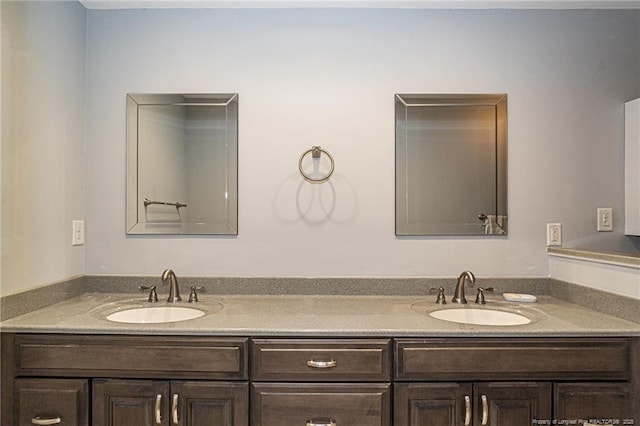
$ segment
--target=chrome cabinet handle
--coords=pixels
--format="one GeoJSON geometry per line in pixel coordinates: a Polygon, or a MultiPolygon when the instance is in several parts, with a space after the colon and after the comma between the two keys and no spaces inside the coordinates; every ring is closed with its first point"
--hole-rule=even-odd
{"type": "Polygon", "coordinates": [[[178,394],[174,394],[173,396],[172,403],[172,422],[177,425],[179,423],[178,418],[178,394]]]}
{"type": "Polygon", "coordinates": [[[465,420],[464,424],[465,426],[469,426],[471,423],[471,402],[470,395],[469,397],[468,395],[464,397],[465,401],[465,420]]]}
{"type": "Polygon", "coordinates": [[[481,426],[486,426],[488,423],[489,409],[488,405],[488,401],[486,395],[482,395],[481,397],[482,403],[482,421],[481,426]]]}
{"type": "Polygon", "coordinates": [[[311,419],[307,420],[306,426],[337,426],[335,419],[323,418],[321,419],[311,419]]]}
{"type": "Polygon", "coordinates": [[[60,424],[61,422],[61,418],[59,417],[46,417],[44,418],[38,415],[39,416],[36,416],[31,419],[31,423],[35,425],[51,425],[60,424]]]}
{"type": "Polygon", "coordinates": [[[157,394],[156,398],[155,407],[155,421],[158,425],[162,424],[161,407],[162,396],[161,394],[157,394]]]}
{"type": "Polygon", "coordinates": [[[328,361],[324,361],[308,360],[307,362],[307,366],[314,368],[332,368],[337,366],[337,361],[333,360],[328,361]]]}

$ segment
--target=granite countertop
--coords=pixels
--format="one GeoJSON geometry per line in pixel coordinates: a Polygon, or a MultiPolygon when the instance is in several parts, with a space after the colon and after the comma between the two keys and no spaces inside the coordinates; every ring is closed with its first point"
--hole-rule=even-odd
{"type": "MultiPolygon", "coordinates": [[[[436,305],[433,296],[390,296],[262,295],[258,296],[236,295],[201,295],[199,304],[175,303],[171,306],[196,307],[205,311],[205,315],[199,318],[180,322],[153,324],[130,324],[107,321],[104,316],[116,311],[149,304],[141,294],[109,293],[87,293],[26,314],[15,317],[0,323],[0,332],[34,333],[169,335],[230,336],[377,337],[505,337],[640,336],[640,324],[625,320],[549,296],[539,296],[537,303],[508,303],[499,295],[487,296],[487,305],[436,305]],[[485,326],[454,323],[431,318],[429,312],[442,308],[462,309],[466,308],[499,309],[523,314],[533,320],[530,324],[515,326],[485,326]]],[[[158,302],[152,306],[170,305],[165,302],[158,302]]]]}
{"type": "Polygon", "coordinates": [[[548,247],[547,252],[553,256],[573,258],[608,264],[623,266],[636,269],[640,268],[640,255],[633,253],[606,251],[604,251],[582,248],[552,247],[548,247]]]}

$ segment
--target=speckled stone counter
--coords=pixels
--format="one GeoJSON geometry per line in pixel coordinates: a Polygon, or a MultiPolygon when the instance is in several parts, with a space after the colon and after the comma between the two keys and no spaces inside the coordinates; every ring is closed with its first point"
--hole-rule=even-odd
{"type": "Polygon", "coordinates": [[[548,247],[547,250],[550,255],[555,256],[581,259],[608,264],[625,266],[632,268],[640,269],[640,255],[629,253],[604,252],[600,251],[577,248],[553,247],[548,247]]]}
{"type": "MultiPolygon", "coordinates": [[[[462,306],[449,303],[445,306],[434,304],[434,296],[292,295],[202,295],[199,304],[192,305],[182,301],[172,305],[199,307],[207,313],[202,317],[186,321],[155,324],[132,324],[111,322],[104,318],[110,313],[130,306],[149,306],[145,295],[125,293],[86,293],[35,311],[18,316],[0,323],[1,332],[37,333],[184,335],[251,336],[327,336],[350,337],[381,336],[406,337],[463,337],[502,336],[506,337],[549,336],[640,336],[640,324],[622,319],[549,296],[539,296],[537,303],[509,303],[497,295],[487,296],[487,305],[481,306],[471,303],[462,306]],[[431,318],[429,312],[442,308],[461,309],[478,308],[487,309],[494,308],[519,313],[531,319],[531,324],[513,326],[485,326],[454,323],[431,318]]],[[[167,302],[159,302],[153,306],[166,306],[167,302]]]]}

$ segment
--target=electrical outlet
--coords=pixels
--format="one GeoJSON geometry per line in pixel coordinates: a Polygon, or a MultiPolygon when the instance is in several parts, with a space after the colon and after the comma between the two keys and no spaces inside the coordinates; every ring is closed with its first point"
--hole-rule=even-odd
{"type": "Polygon", "coordinates": [[[562,227],[561,223],[547,223],[547,246],[558,246],[562,245],[562,227]]]}
{"type": "Polygon", "coordinates": [[[612,208],[597,208],[597,232],[609,232],[613,231],[613,217],[612,208]]]}
{"type": "Polygon", "coordinates": [[[85,241],[85,224],[84,220],[72,220],[72,246],[84,245],[85,241]]]}

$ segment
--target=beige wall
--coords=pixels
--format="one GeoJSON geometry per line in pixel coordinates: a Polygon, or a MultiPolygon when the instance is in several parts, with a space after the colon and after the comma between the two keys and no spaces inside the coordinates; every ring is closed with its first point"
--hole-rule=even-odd
{"type": "Polygon", "coordinates": [[[90,10],[88,16],[87,96],[88,236],[86,272],[90,274],[157,274],[170,266],[180,275],[221,276],[456,276],[466,268],[481,276],[549,276],[549,264],[546,249],[546,222],[561,222],[566,243],[596,233],[596,207],[614,207],[615,234],[622,234],[624,101],[640,95],[640,11],[297,9],[219,10],[90,10]],[[127,237],[124,230],[125,142],[125,94],[129,92],[239,92],[239,235],[235,238],[197,237],[127,237]],[[394,93],[508,93],[509,130],[509,237],[447,237],[395,238],[394,229],[394,93]],[[300,155],[313,145],[321,145],[335,157],[335,173],[326,184],[314,185],[304,182],[296,167],[300,155]]]}
{"type": "Polygon", "coordinates": [[[640,11],[617,11],[241,10],[89,11],[74,2],[1,2],[2,34],[2,295],[10,294],[79,274],[156,274],[169,265],[181,275],[236,276],[453,276],[467,268],[482,276],[549,276],[549,265],[545,249],[545,223],[562,221],[565,242],[595,235],[595,207],[614,207],[615,234],[621,233],[623,197],[623,101],[640,96],[640,11]],[[393,94],[410,93],[507,93],[509,97],[509,197],[510,235],[506,238],[398,238],[394,237],[393,94]],[[131,92],[240,92],[239,233],[237,238],[193,237],[125,237],[125,94],[131,92]],[[312,186],[301,181],[296,160],[312,145],[321,145],[336,157],[336,172],[328,184],[312,186]],[[71,247],[71,220],[87,219],[87,246],[71,247]]]}
{"type": "Polygon", "coordinates": [[[2,271],[0,291],[3,296],[84,273],[84,246],[71,247],[71,225],[73,219],[83,219],[85,208],[85,89],[85,62],[86,10],[77,2],[15,2],[2,0],[0,4],[2,23],[2,271]]]}

